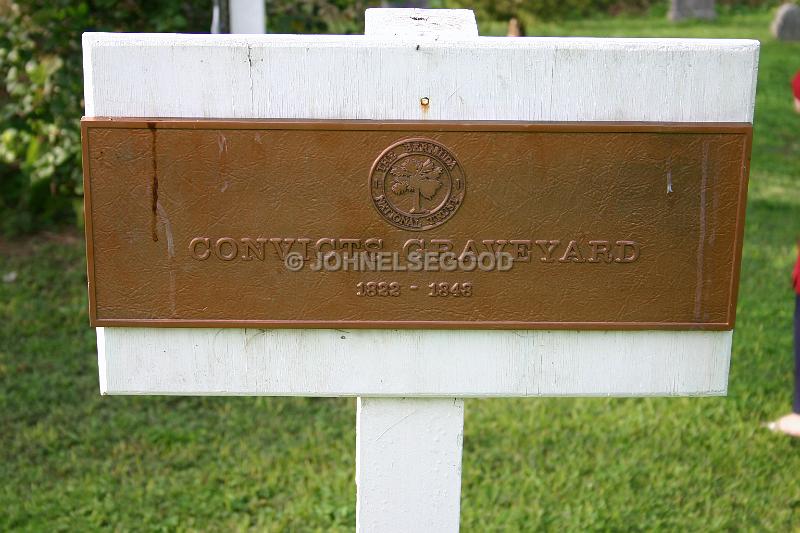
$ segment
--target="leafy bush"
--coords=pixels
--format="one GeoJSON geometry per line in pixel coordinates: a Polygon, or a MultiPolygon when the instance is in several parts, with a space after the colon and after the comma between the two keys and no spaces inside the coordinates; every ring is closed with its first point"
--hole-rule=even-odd
{"type": "Polygon", "coordinates": [[[269,33],[299,33],[362,34],[364,29],[364,11],[369,7],[374,7],[380,3],[375,0],[302,0],[298,1],[284,0],[267,0],[266,7],[269,33]]]}
{"type": "MultiPolygon", "coordinates": [[[[28,0],[22,1],[0,0],[0,147],[0,234],[12,235],[34,231],[48,226],[80,222],[82,187],[79,120],[83,110],[81,34],[86,31],[165,32],[208,32],[211,24],[212,0],[197,2],[186,0],[28,0]]],[[[271,32],[288,33],[359,33],[363,31],[363,12],[368,3],[361,0],[270,0],[267,5],[271,32]]]]}
{"type": "Polygon", "coordinates": [[[10,235],[33,231],[47,226],[74,222],[80,219],[82,189],[79,122],[83,107],[81,37],[82,31],[207,31],[210,24],[211,7],[176,1],[111,1],[27,0],[24,4],[0,0],[0,76],[3,82],[0,86],[0,232],[10,235]]]}
{"type": "Polygon", "coordinates": [[[64,60],[57,54],[43,53],[39,50],[29,19],[23,16],[18,6],[6,4],[1,7],[3,15],[0,19],[0,69],[5,83],[0,94],[0,118],[2,125],[0,141],[0,229],[5,233],[14,233],[32,229],[37,216],[53,219],[59,218],[69,207],[68,198],[79,194],[78,134],[76,128],[68,123],[77,115],[69,112],[78,106],[70,106],[64,95],[71,88],[59,86],[57,74],[64,69],[64,60]]]}

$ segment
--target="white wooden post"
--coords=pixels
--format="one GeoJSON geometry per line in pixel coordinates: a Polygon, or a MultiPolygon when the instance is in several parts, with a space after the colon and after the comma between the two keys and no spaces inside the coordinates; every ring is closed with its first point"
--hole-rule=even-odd
{"type": "Polygon", "coordinates": [[[266,33],[266,25],[265,0],[229,0],[230,26],[230,32],[233,34],[262,34],[266,33]]]}
{"type": "MultiPolygon", "coordinates": [[[[459,530],[464,406],[464,400],[456,398],[392,398],[358,397],[356,440],[357,531],[361,533],[376,532],[450,532],[459,530]]],[[[478,28],[472,10],[369,9],[365,17],[365,36],[373,38],[395,38],[418,39],[422,42],[433,40],[470,40],[478,37],[478,28]]],[[[420,93],[420,99],[429,95],[420,93]]]]}
{"type": "MultiPolygon", "coordinates": [[[[84,39],[86,116],[133,117],[264,118],[419,120],[627,121],[662,122],[752,122],[759,43],[747,40],[479,38],[471,13],[462,11],[368,10],[366,36],[187,35],[85,34],[84,39]]],[[[358,528],[363,531],[455,531],[458,525],[463,397],[609,395],[617,396],[726,394],[732,331],[601,331],[287,330],[159,328],[97,328],[101,393],[107,394],[359,396],[357,443],[358,528]]]]}
{"type": "Polygon", "coordinates": [[[396,398],[359,398],[357,412],[356,478],[357,490],[357,532],[449,532],[458,530],[460,510],[461,462],[463,434],[464,401],[460,399],[396,398]]]}

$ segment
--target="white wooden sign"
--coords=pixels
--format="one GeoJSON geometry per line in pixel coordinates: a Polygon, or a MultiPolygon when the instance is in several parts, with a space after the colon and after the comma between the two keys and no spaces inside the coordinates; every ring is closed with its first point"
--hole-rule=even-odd
{"type": "MultiPolygon", "coordinates": [[[[732,40],[547,38],[479,38],[472,11],[374,9],[366,11],[366,36],[105,34],[83,34],[86,116],[125,117],[270,118],[414,120],[629,121],[656,122],[752,122],[759,46],[758,41],[732,40]]],[[[464,397],[515,396],[568,396],[725,395],[733,331],[512,331],[97,328],[101,393],[107,394],[358,396],[357,439],[358,531],[453,531],[458,529],[464,397]]]]}

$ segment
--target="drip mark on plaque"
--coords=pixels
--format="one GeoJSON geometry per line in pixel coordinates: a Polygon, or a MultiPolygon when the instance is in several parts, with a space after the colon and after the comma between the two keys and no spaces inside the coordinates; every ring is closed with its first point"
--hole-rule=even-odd
{"type": "Polygon", "coordinates": [[[152,179],[151,190],[152,196],[151,209],[152,213],[151,220],[151,229],[152,239],[154,242],[158,242],[157,226],[158,210],[158,183],[157,152],[157,137],[155,123],[151,122],[146,122],[151,134],[152,168],[152,179]]]}

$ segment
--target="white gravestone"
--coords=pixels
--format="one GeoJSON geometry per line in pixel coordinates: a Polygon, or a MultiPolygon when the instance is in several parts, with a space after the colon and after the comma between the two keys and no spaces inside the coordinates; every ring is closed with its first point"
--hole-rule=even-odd
{"type": "Polygon", "coordinates": [[[670,5],[670,9],[668,15],[669,20],[674,21],[678,21],[690,19],[712,20],[716,19],[715,0],[671,0],[670,5]]]}
{"type": "Polygon", "coordinates": [[[793,3],[785,3],[779,7],[771,25],[771,33],[776,39],[784,41],[800,41],[800,6],[793,3]]]}

